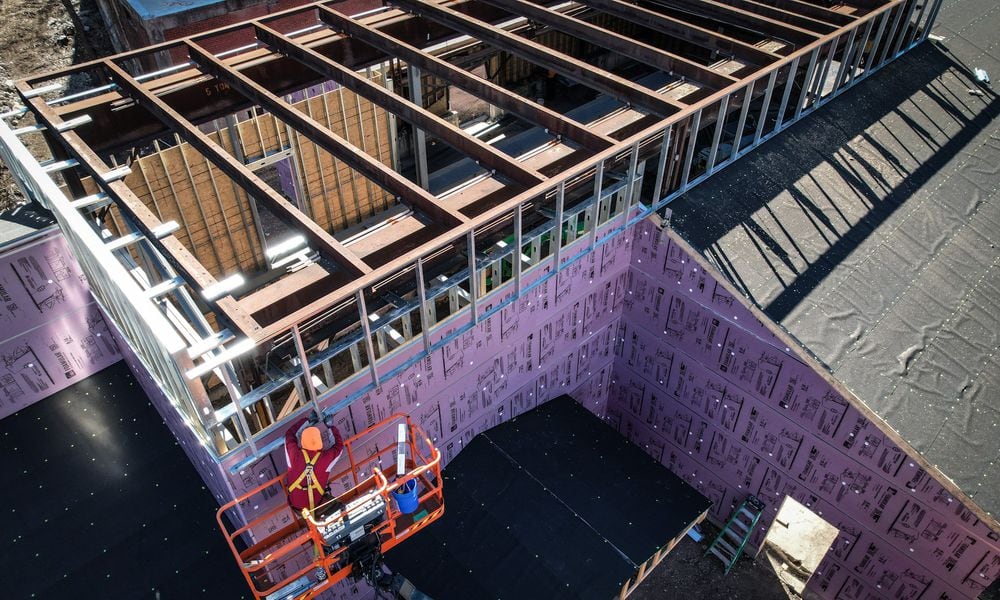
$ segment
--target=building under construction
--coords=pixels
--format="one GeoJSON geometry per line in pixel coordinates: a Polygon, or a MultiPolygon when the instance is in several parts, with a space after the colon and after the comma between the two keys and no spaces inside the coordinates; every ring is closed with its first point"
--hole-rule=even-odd
{"type": "Polygon", "coordinates": [[[836,528],[804,589],[818,598],[975,599],[1000,575],[1000,529],[993,515],[838,380],[831,371],[670,226],[670,203],[928,39],[942,0],[579,0],[396,0],[393,5],[349,15],[329,1],[306,5],[15,82],[23,105],[0,118],[0,155],[27,197],[51,211],[116,346],[221,507],[219,522],[254,598],[357,598],[375,591],[337,576],[359,571],[354,535],[337,550],[330,521],[300,521],[281,493],[286,431],[310,413],[327,417],[349,438],[344,470],[331,485],[353,504],[386,498],[377,528],[387,563],[432,597],[626,597],[692,527],[706,518],[722,531],[710,549],[727,573],[739,556],[760,549],[788,500],[836,528]],[[418,480],[422,513],[398,515],[388,491],[418,480]],[[395,473],[396,421],[409,426],[408,472],[395,473]],[[545,554],[560,530],[585,559],[545,554]],[[574,461],[609,460],[598,476],[574,461]],[[618,491],[603,499],[582,492],[591,486],[618,491]],[[496,556],[498,538],[518,549],[496,556]],[[498,516],[520,502],[534,509],[498,516]],[[539,522],[564,523],[543,535],[539,522]],[[471,536],[487,538],[446,552],[471,536]]]}

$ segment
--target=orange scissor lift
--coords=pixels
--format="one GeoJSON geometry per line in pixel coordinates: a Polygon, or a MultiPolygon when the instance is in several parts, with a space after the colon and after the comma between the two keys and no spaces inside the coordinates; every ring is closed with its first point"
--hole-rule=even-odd
{"type": "Polygon", "coordinates": [[[374,585],[381,568],[381,555],[441,516],[444,510],[440,461],[440,453],[420,427],[405,414],[395,414],[346,440],[341,462],[346,458],[350,465],[331,477],[331,483],[338,482],[345,491],[311,511],[307,509],[296,515],[285,501],[283,474],[270,480],[220,508],[216,518],[256,600],[303,600],[313,598],[350,575],[354,580],[367,579],[374,585]],[[410,481],[416,482],[416,509],[402,513],[392,493],[407,490],[410,481]],[[383,464],[393,466],[385,471],[383,464]]]}

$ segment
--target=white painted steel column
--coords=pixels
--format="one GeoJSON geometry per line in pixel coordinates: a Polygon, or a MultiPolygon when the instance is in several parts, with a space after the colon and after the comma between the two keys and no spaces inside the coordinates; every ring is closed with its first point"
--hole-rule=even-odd
{"type": "Polygon", "coordinates": [[[369,317],[364,298],[363,290],[358,290],[355,296],[362,327],[365,338],[365,345],[369,363],[370,370],[373,382],[377,388],[380,384],[374,349],[372,345],[372,336],[369,321],[369,317]]]}
{"type": "MultiPolygon", "coordinates": [[[[412,125],[413,137],[413,152],[417,176],[417,184],[424,189],[428,189],[429,179],[426,149],[426,133],[416,125],[412,125]]],[[[409,65],[408,70],[410,101],[418,106],[423,107],[423,101],[421,71],[417,66],[409,65]]]]}

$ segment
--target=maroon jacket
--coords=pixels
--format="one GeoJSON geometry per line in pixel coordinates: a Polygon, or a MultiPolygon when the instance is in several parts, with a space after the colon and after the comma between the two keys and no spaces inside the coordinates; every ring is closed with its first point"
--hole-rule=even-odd
{"type": "Polygon", "coordinates": [[[285,487],[289,505],[296,510],[311,509],[320,504],[328,486],[332,468],[343,451],[344,446],[341,434],[335,426],[330,426],[336,440],[332,447],[315,452],[306,451],[299,446],[297,433],[307,419],[303,419],[290,426],[285,435],[285,451],[288,469],[285,475],[285,487]]]}

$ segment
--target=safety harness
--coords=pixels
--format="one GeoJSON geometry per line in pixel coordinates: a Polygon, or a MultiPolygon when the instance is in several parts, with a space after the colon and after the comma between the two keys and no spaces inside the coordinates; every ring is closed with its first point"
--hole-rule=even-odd
{"type": "Polygon", "coordinates": [[[303,455],[305,462],[305,466],[302,472],[297,479],[288,486],[288,491],[304,490],[307,494],[309,501],[309,509],[311,513],[315,508],[314,497],[312,493],[314,489],[321,499],[325,492],[324,488],[319,483],[314,474],[314,467],[321,454],[322,451],[318,451],[311,457],[305,449],[300,449],[303,455]]]}

